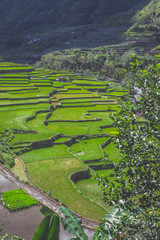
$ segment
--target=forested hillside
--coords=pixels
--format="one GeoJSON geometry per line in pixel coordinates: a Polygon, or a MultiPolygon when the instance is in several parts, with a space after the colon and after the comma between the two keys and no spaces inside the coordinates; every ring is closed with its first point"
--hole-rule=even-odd
{"type": "Polygon", "coordinates": [[[144,8],[137,12],[133,18],[132,21],[134,23],[132,27],[127,31],[127,35],[130,36],[153,36],[157,38],[158,39],[160,39],[160,1],[158,0],[152,0],[147,2],[149,3],[145,5],[144,8]]]}
{"type": "Polygon", "coordinates": [[[0,0],[0,35],[6,34],[10,35],[16,32],[24,32],[30,30],[34,30],[42,31],[47,29],[51,29],[62,26],[67,26],[80,25],[94,23],[102,23],[110,16],[117,13],[127,11],[131,8],[144,1],[145,0],[98,0],[53,0],[24,0],[26,1],[18,0],[0,0]]]}

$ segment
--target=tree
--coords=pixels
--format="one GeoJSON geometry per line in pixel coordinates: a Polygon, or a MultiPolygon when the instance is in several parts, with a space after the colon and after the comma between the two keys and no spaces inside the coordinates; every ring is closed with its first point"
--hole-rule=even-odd
{"type": "Polygon", "coordinates": [[[160,104],[160,65],[158,64],[150,70],[140,70],[141,62],[139,61],[133,56],[133,62],[131,63],[132,75],[129,88],[130,94],[127,100],[122,101],[122,106],[120,112],[112,117],[119,132],[114,140],[121,152],[122,158],[120,162],[114,166],[114,170],[112,176],[116,180],[111,182],[109,177],[99,178],[100,183],[104,192],[104,197],[105,201],[112,205],[118,204],[123,209],[125,213],[121,219],[121,223],[117,225],[117,239],[121,239],[119,234],[123,232],[123,239],[144,239],[153,240],[160,239],[160,216],[159,212],[160,188],[160,128],[159,120],[160,110],[159,102],[160,104]],[[138,98],[134,96],[136,89],[140,90],[141,94],[138,98]]]}

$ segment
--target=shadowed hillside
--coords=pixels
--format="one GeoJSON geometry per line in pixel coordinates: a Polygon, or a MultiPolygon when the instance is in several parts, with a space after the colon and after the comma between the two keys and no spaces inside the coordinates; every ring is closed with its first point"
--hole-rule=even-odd
{"type": "Polygon", "coordinates": [[[94,23],[102,23],[110,16],[119,12],[123,12],[127,11],[138,4],[144,0],[107,0],[69,0],[31,0],[27,0],[23,1],[19,0],[0,0],[0,30],[1,34],[12,34],[16,32],[23,32],[34,29],[34,30],[43,31],[46,26],[48,30],[56,27],[65,26],[82,25],[94,23]]]}
{"type": "Polygon", "coordinates": [[[137,12],[133,18],[132,20],[134,24],[133,25],[129,30],[128,30],[126,35],[129,36],[144,37],[144,36],[148,37],[152,37],[153,36],[159,40],[160,38],[160,1],[158,0],[152,0],[145,3],[148,3],[146,4],[145,4],[144,8],[137,12]]]}

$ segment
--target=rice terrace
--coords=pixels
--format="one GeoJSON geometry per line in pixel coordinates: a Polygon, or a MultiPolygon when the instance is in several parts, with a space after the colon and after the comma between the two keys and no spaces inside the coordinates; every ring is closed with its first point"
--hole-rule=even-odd
{"type": "Polygon", "coordinates": [[[14,63],[0,62],[0,129],[3,136],[5,135],[10,148],[15,155],[11,152],[3,153],[3,164],[10,167],[12,172],[22,181],[27,181],[79,214],[93,220],[98,220],[106,215],[108,207],[104,202],[102,198],[102,192],[97,183],[96,176],[107,175],[111,175],[113,166],[105,161],[107,157],[114,162],[119,161],[120,157],[119,151],[112,141],[112,136],[116,134],[110,114],[116,112],[119,108],[117,100],[128,92],[113,82],[108,82],[86,78],[67,72],[62,71],[52,72],[48,70],[34,69],[32,67],[14,63]],[[27,171],[28,179],[26,177],[21,161],[23,161],[27,171]],[[14,164],[12,159],[16,159],[14,164]]]}

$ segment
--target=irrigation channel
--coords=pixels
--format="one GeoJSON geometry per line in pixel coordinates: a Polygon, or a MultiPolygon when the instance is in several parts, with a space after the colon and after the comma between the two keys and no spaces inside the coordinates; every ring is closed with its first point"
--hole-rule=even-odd
{"type": "MultiPolygon", "coordinates": [[[[5,234],[7,233],[11,235],[17,235],[21,236],[26,240],[31,240],[35,231],[42,220],[44,216],[40,213],[41,205],[17,211],[10,211],[1,205],[0,208],[0,234],[5,234]]],[[[17,179],[11,173],[7,171],[4,167],[0,166],[0,186],[2,192],[20,188],[24,190],[28,194],[37,200],[41,204],[46,206],[55,212],[59,214],[58,209],[60,204],[52,199],[48,198],[45,194],[27,184],[21,182],[17,179]]],[[[84,218],[82,218],[83,225],[84,230],[89,237],[89,240],[92,240],[94,232],[91,228],[97,227],[97,223],[84,218]]],[[[69,240],[72,236],[64,230],[61,224],[60,236],[60,240],[69,240]]]]}

